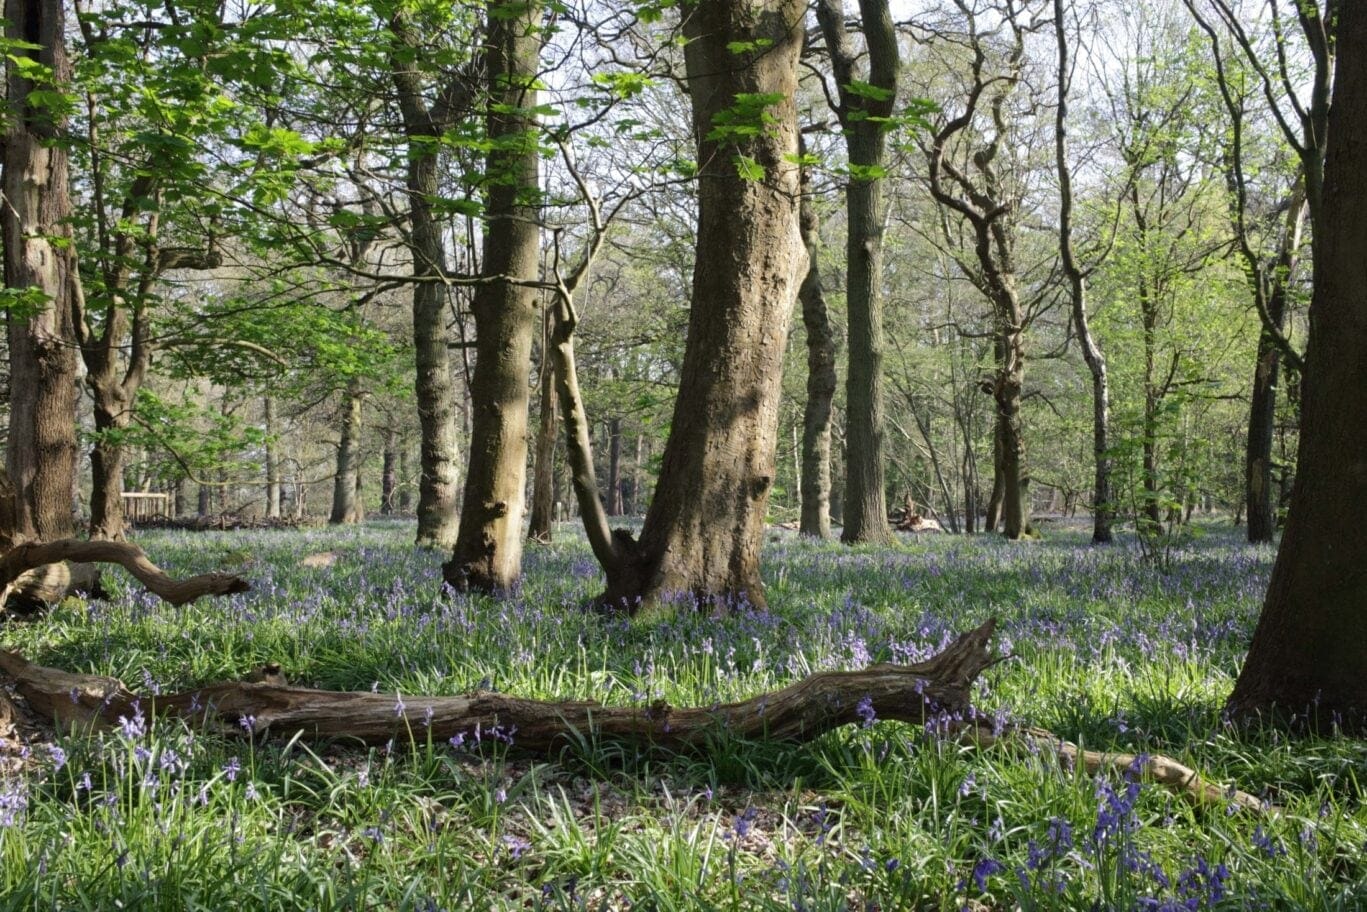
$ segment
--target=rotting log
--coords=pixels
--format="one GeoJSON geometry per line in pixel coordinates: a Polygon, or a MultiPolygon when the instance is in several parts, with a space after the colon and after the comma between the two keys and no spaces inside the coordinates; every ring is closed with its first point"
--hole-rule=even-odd
{"type": "Polygon", "coordinates": [[[123,567],[148,590],[173,605],[183,605],[204,596],[233,594],[247,591],[251,588],[245,579],[229,573],[211,573],[178,580],[167,575],[149,559],[139,546],[127,542],[64,539],[48,542],[28,542],[15,546],[0,556],[0,607],[12,592],[17,591],[24,574],[37,569],[69,561],[77,564],[113,563],[123,567]]]}
{"type": "Polygon", "coordinates": [[[719,732],[742,738],[799,741],[813,738],[833,728],[873,717],[920,723],[941,713],[968,712],[971,685],[983,670],[1001,660],[987,648],[995,623],[990,620],[926,662],[910,665],[878,664],[861,671],[822,671],[784,688],[737,702],[705,707],[673,707],[660,700],[645,706],[606,706],[590,701],[542,701],[483,691],[460,696],[432,697],[364,692],[335,692],[241,681],[217,683],[174,695],[138,695],[113,678],[71,673],[32,664],[17,653],[0,650],[0,668],[36,713],[64,725],[109,727],[140,712],[181,718],[225,733],[290,736],[301,731],[308,738],[348,738],[374,744],[410,736],[440,740],[494,731],[513,739],[518,748],[534,752],[550,752],[588,737],[656,745],[677,750],[705,750],[719,732]]]}

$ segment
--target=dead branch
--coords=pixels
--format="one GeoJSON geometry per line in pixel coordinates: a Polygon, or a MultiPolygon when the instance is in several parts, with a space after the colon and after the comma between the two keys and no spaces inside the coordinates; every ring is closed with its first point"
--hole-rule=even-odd
{"type": "Polygon", "coordinates": [[[0,556],[0,590],[5,591],[27,571],[48,565],[70,561],[78,563],[110,563],[122,566],[150,591],[174,605],[182,605],[207,595],[222,595],[249,591],[250,585],[238,576],[225,573],[213,573],[177,580],[169,576],[149,560],[141,548],[134,544],[123,542],[64,539],[51,542],[31,542],[18,545],[0,556]]]}

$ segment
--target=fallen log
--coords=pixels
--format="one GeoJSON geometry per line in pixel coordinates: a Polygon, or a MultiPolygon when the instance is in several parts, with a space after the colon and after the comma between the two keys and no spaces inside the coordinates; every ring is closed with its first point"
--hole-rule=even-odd
{"type": "Polygon", "coordinates": [[[65,725],[111,727],[139,712],[183,718],[211,729],[241,735],[248,726],[254,734],[303,735],[310,738],[349,738],[375,744],[410,735],[444,740],[495,732],[527,751],[550,752],[586,737],[659,745],[676,750],[703,750],[722,731],[741,738],[801,741],[842,725],[879,718],[921,723],[941,712],[967,712],[971,685],[981,672],[1000,660],[987,647],[995,623],[990,620],[926,662],[910,665],[878,664],[861,671],[819,672],[787,687],[738,702],[705,707],[673,707],[661,700],[645,706],[605,706],[593,701],[543,701],[484,691],[445,697],[326,691],[245,681],[215,683],[184,693],[157,696],[133,693],[115,678],[71,673],[32,664],[16,652],[0,651],[0,666],[35,712],[65,725]]]}
{"type": "Polygon", "coordinates": [[[110,728],[141,713],[178,718],[228,736],[301,736],[311,739],[352,739],[373,745],[410,738],[463,741],[490,736],[535,753],[549,753],[579,741],[601,738],[692,752],[707,751],[719,733],[752,740],[806,741],[845,724],[886,719],[922,724],[950,719],[949,727],[977,748],[1015,742],[1055,758],[1066,768],[1081,766],[1092,776],[1104,771],[1132,774],[1174,790],[1197,805],[1235,804],[1253,810],[1269,809],[1253,795],[1206,781],[1193,770],[1170,757],[1084,750],[1045,730],[1009,725],[994,731],[972,712],[970,688],[981,672],[1002,660],[987,648],[996,623],[990,619],[931,659],[913,665],[877,664],[860,671],[818,672],[784,688],[740,701],[708,707],[673,707],[660,700],[645,706],[607,706],[591,701],[542,701],[485,691],[446,697],[327,691],[287,686],[279,665],[266,664],[242,681],[221,682],[173,695],[136,695],[115,678],[71,673],[30,663],[18,653],[0,650],[0,672],[11,678],[34,712],[65,726],[110,728]]]}
{"type": "Polygon", "coordinates": [[[178,580],[167,575],[149,559],[139,546],[126,542],[63,539],[50,542],[29,542],[17,545],[0,555],[0,606],[17,589],[24,574],[51,565],[60,565],[69,561],[77,565],[103,563],[112,563],[123,567],[146,588],[164,600],[178,606],[208,595],[222,595],[248,591],[251,585],[234,574],[211,573],[178,580]]]}

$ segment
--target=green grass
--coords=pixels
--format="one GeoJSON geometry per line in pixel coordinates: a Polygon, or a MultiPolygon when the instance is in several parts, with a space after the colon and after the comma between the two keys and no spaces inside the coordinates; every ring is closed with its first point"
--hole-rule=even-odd
{"type": "Polygon", "coordinates": [[[231,566],[254,581],[254,593],[176,609],[130,590],[121,578],[109,602],[68,602],[38,620],[0,627],[3,644],[45,665],[118,676],[136,690],[180,690],[279,661],[295,683],[335,689],[454,694],[480,686],[531,697],[705,705],[781,686],[814,670],[920,659],[988,616],[1001,618],[1000,648],[1017,656],[986,674],[978,705],[1094,747],[1165,753],[1281,806],[1281,815],[1193,809],[1160,787],[1078,774],[1021,748],[971,749],[895,722],[847,728],[800,747],[720,739],[708,756],[678,756],[586,739],[554,757],[528,756],[490,739],[457,747],[422,737],[381,749],[277,739],[225,739],[150,720],[130,720],[124,730],[30,745],[28,759],[0,777],[0,907],[7,909],[963,909],[1359,909],[1367,907],[1367,744],[1359,740],[1301,740],[1230,729],[1219,715],[1255,620],[1273,554],[1212,533],[1184,547],[1165,573],[1145,566],[1132,548],[1093,549],[1065,532],[1031,544],[939,537],[881,550],[776,540],[765,555],[770,611],[737,610],[725,618],[686,609],[644,622],[603,616],[580,607],[601,585],[586,546],[571,534],[528,550],[524,591],[505,602],[440,594],[440,556],[413,551],[407,524],[307,532],[150,534],[139,539],[159,563],[180,574],[231,566]],[[300,557],[327,549],[342,555],[331,569],[299,568],[300,557]]]}

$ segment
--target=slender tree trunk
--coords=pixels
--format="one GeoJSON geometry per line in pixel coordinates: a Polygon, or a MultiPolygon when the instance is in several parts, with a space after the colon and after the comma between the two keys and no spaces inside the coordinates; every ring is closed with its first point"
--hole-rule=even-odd
{"type": "Polygon", "coordinates": [[[773,483],[783,356],[791,310],[807,265],[798,222],[799,177],[795,98],[804,6],[800,0],[720,0],[691,7],[684,22],[685,58],[699,162],[697,246],[688,332],[678,394],[658,484],[638,543],[615,535],[622,557],[608,572],[607,602],[632,607],[677,595],[708,602],[765,604],[759,566],[768,497],[773,483]],[[719,113],[732,110],[740,97],[777,99],[765,108],[769,124],[757,135],[722,136],[715,129],[719,113]],[[763,171],[762,179],[746,179],[737,168],[749,162],[763,171]]]}
{"type": "MultiPolygon", "coordinates": [[[[1252,387],[1245,462],[1245,496],[1248,512],[1247,538],[1250,543],[1272,542],[1276,529],[1276,511],[1273,501],[1272,455],[1276,422],[1276,402],[1281,364],[1281,351],[1265,327],[1260,333],[1255,374],[1252,387]]],[[[1306,209],[1302,197],[1293,196],[1291,213],[1288,218],[1273,273],[1269,280],[1266,305],[1267,313],[1278,332],[1282,329],[1287,308],[1288,289],[1294,278],[1306,209]]]]}
{"type": "Polygon", "coordinates": [[[398,458],[398,448],[399,444],[397,432],[391,427],[386,430],[384,438],[381,479],[381,502],[380,513],[385,516],[392,515],[394,511],[397,484],[398,458]]]}
{"type": "Polygon", "coordinates": [[[886,122],[895,104],[899,58],[897,39],[887,0],[859,0],[868,62],[867,91],[856,92],[855,53],[846,33],[842,0],[820,0],[817,14],[832,62],[840,99],[837,114],[844,132],[851,175],[846,191],[847,211],[846,271],[848,331],[846,485],[842,542],[879,542],[888,540],[883,444],[884,433],[882,359],[883,348],[881,256],[884,214],[882,201],[886,122]]]}
{"type": "Polygon", "coordinates": [[[831,534],[830,504],[831,488],[831,427],[834,395],[836,391],[835,345],[823,291],[818,259],[820,244],[819,219],[811,199],[808,170],[804,168],[802,176],[804,184],[800,207],[800,224],[802,237],[808,256],[808,269],[799,291],[804,326],[806,334],[808,372],[803,422],[801,478],[801,511],[799,531],[801,535],[825,539],[831,534]]]}
{"type": "MultiPolygon", "coordinates": [[[[456,539],[457,473],[458,442],[456,428],[457,389],[452,374],[448,346],[446,289],[435,279],[445,274],[446,248],[432,202],[440,196],[438,138],[445,128],[428,106],[422,80],[411,61],[394,60],[392,72],[409,146],[407,160],[407,185],[410,225],[409,245],[413,261],[413,324],[416,373],[415,388],[420,430],[420,472],[418,492],[416,546],[446,551],[456,539]]],[[[412,26],[400,13],[390,23],[397,40],[415,47],[420,38],[410,34],[412,26]]]]}
{"type": "Polygon", "coordinates": [[[398,509],[402,513],[406,514],[412,510],[412,489],[409,481],[410,475],[408,450],[407,445],[401,445],[398,455],[399,471],[398,509]]]}
{"type": "Polygon", "coordinates": [[[1358,731],[1367,727],[1367,523],[1362,522],[1362,504],[1367,502],[1367,398],[1360,394],[1367,384],[1367,256],[1367,142],[1367,4],[1344,3],[1339,11],[1338,56],[1321,218],[1315,233],[1314,282],[1297,472],[1290,512],[1260,620],[1248,655],[1228,704],[1235,715],[1299,713],[1308,726],[1328,730],[1335,722],[1358,731]]]}
{"type": "Polygon", "coordinates": [[[554,319],[554,305],[550,305],[545,310],[539,389],[539,417],[534,458],[532,502],[528,530],[528,540],[550,542],[552,537],[554,500],[554,457],[556,444],[557,416],[555,397],[555,376],[550,348],[554,319]]]}
{"type": "Polygon", "coordinates": [[[607,422],[608,450],[607,512],[609,516],[621,516],[623,512],[621,489],[622,485],[621,468],[621,423],[619,418],[612,418],[607,422]]]}
{"type": "Polygon", "coordinates": [[[1112,543],[1113,499],[1111,491],[1112,463],[1109,440],[1109,386],[1106,360],[1089,326],[1086,277],[1075,256],[1072,233],[1073,203],[1071,167],[1068,158],[1068,97],[1072,76],[1063,0],[1054,0],[1054,23],[1058,54],[1055,147],[1060,190],[1060,248],[1063,270],[1069,284],[1072,322],[1091,378],[1092,394],[1094,482],[1093,489],[1093,544],[1112,543]]]}
{"type": "Polygon", "coordinates": [[[278,454],[276,449],[274,401],[272,397],[267,396],[263,398],[263,412],[266,437],[265,450],[266,498],[266,518],[277,519],[281,517],[281,499],[282,487],[278,454]]]}
{"type": "MultiPolygon", "coordinates": [[[[1008,330],[1001,344],[1008,358],[1001,366],[994,393],[997,409],[998,438],[1000,442],[1000,461],[1002,481],[1002,516],[1005,537],[1016,541],[1033,533],[1030,516],[1029,475],[1026,466],[1021,409],[1024,378],[1023,338],[1019,330],[1008,330]]],[[[1011,326],[1019,327],[1021,316],[1017,305],[1011,326]]]]}
{"type": "Polygon", "coordinates": [[[354,524],[362,521],[363,517],[359,499],[359,474],[361,458],[360,450],[362,429],[362,413],[364,394],[359,381],[353,379],[348,385],[343,408],[336,464],[331,512],[329,522],[333,524],[354,524]]]}
{"type": "Polygon", "coordinates": [[[542,30],[540,4],[531,2],[511,15],[506,6],[494,0],[489,7],[487,58],[491,90],[487,132],[494,146],[489,156],[483,267],[485,275],[509,277],[479,285],[471,305],[476,325],[476,363],[470,391],[473,416],[470,455],[459,528],[452,559],[443,566],[444,579],[455,588],[490,592],[510,590],[520,578],[527,450],[528,376],[538,311],[534,290],[517,282],[536,280],[539,255],[538,212],[534,198],[539,188],[539,156],[534,109],[542,30]]]}
{"type": "MultiPolygon", "coordinates": [[[[77,464],[76,425],[76,339],[73,315],[79,280],[69,224],[68,156],[64,145],[56,141],[65,130],[65,119],[47,107],[31,107],[27,101],[31,93],[52,87],[31,81],[15,61],[7,67],[8,118],[3,151],[3,204],[0,208],[0,231],[3,235],[5,287],[17,293],[32,290],[35,311],[30,317],[13,311],[8,313],[9,409],[6,468],[15,493],[14,540],[70,538],[74,528],[72,490],[77,464]]],[[[65,88],[70,76],[64,44],[65,4],[51,0],[5,0],[6,37],[38,47],[12,50],[11,54],[49,69],[58,88],[65,88]]]]}

